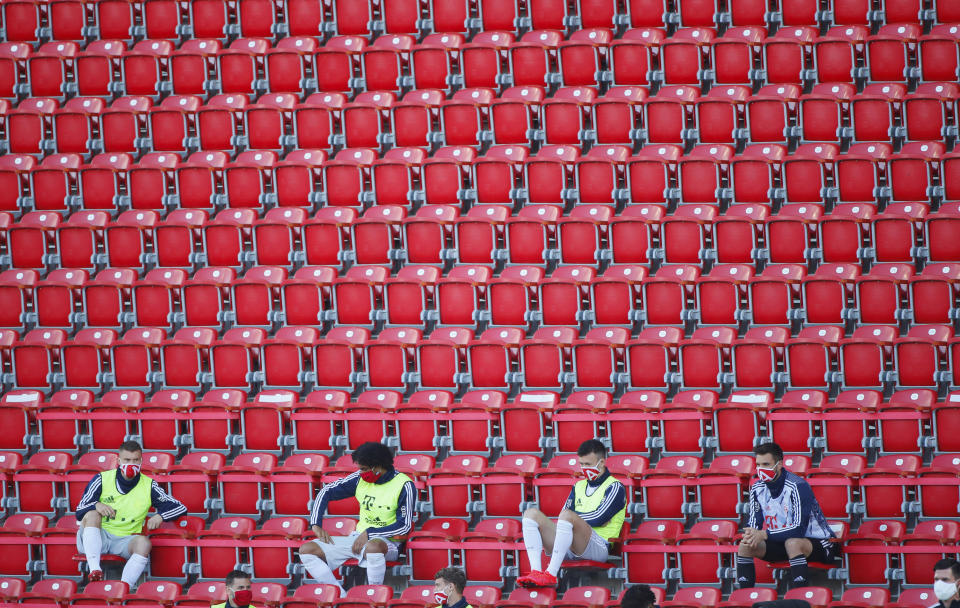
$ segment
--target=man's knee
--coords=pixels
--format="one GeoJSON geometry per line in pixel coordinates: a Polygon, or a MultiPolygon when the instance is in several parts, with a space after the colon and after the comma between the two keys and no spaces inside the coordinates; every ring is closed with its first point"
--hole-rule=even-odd
{"type": "Polygon", "coordinates": [[[101,527],[102,518],[100,514],[95,510],[91,510],[84,514],[81,520],[81,525],[84,527],[101,527]]]}
{"type": "Polygon", "coordinates": [[[792,557],[797,556],[802,554],[808,557],[812,552],[812,544],[807,538],[790,538],[785,541],[785,548],[789,556],[792,557]]]}
{"type": "Polygon", "coordinates": [[[737,555],[743,557],[762,557],[764,553],[764,547],[756,545],[748,545],[741,542],[738,546],[737,555]]]}
{"type": "Polygon", "coordinates": [[[562,521],[568,522],[572,524],[583,521],[581,517],[574,511],[567,509],[563,509],[559,515],[558,519],[562,521]]]}
{"type": "Polygon", "coordinates": [[[131,540],[130,547],[130,552],[133,554],[137,554],[148,557],[152,547],[151,541],[146,537],[137,535],[131,540]]]}
{"type": "Polygon", "coordinates": [[[534,507],[530,507],[524,511],[523,516],[524,518],[531,519],[537,521],[545,517],[543,513],[538,509],[534,507]]]}
{"type": "Polygon", "coordinates": [[[388,550],[387,544],[381,539],[371,539],[366,543],[364,548],[366,553],[380,553],[385,554],[388,550]]]}
{"type": "Polygon", "coordinates": [[[325,555],[320,547],[316,542],[311,541],[304,544],[300,547],[299,552],[302,555],[312,555],[322,560],[325,560],[325,555]]]}

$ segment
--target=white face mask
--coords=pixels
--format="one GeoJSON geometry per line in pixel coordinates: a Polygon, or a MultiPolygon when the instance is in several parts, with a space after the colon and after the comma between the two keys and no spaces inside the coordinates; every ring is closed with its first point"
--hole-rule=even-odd
{"type": "Polygon", "coordinates": [[[939,580],[934,582],[934,593],[939,600],[946,601],[953,597],[957,592],[957,584],[939,580]]]}

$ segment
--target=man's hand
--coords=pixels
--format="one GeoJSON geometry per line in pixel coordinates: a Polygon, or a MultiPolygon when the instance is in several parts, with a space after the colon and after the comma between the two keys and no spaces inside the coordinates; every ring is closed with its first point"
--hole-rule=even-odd
{"type": "Polygon", "coordinates": [[[95,505],[95,509],[102,517],[111,518],[116,517],[116,512],[113,508],[108,505],[104,504],[98,501],[95,505]]]}
{"type": "Polygon", "coordinates": [[[352,552],[355,554],[359,554],[363,549],[368,540],[368,536],[366,530],[357,536],[353,543],[352,548],[352,552]]]}
{"type": "Polygon", "coordinates": [[[147,522],[147,529],[152,530],[157,529],[163,522],[162,516],[158,514],[155,514],[149,518],[147,522]]]}
{"type": "Polygon", "coordinates": [[[323,543],[332,544],[332,541],[329,533],[320,526],[312,526],[312,530],[317,537],[318,541],[323,543]]]}
{"type": "Polygon", "coordinates": [[[766,534],[761,530],[753,528],[746,528],[743,535],[741,542],[748,547],[753,547],[757,546],[766,539],[766,534]]]}

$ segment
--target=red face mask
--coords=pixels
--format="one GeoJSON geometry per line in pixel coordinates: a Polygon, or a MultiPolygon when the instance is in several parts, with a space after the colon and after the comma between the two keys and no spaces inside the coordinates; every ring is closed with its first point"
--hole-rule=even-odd
{"type": "Polygon", "coordinates": [[[360,478],[364,481],[368,483],[374,483],[380,478],[380,474],[372,470],[362,471],[360,474],[360,478]]]}
{"type": "Polygon", "coordinates": [[[238,606],[248,606],[252,600],[252,590],[248,589],[243,590],[238,590],[234,592],[234,603],[238,606]]]}
{"type": "Polygon", "coordinates": [[[448,594],[441,592],[435,592],[434,597],[435,603],[439,605],[445,604],[448,598],[448,594]]]}
{"type": "Polygon", "coordinates": [[[134,477],[139,473],[141,469],[141,465],[137,464],[120,464],[119,468],[121,472],[126,478],[130,479],[134,477]]]}
{"type": "Polygon", "coordinates": [[[586,479],[591,481],[599,477],[601,473],[598,467],[583,467],[582,465],[581,469],[586,477],[586,479]]]}
{"type": "Polygon", "coordinates": [[[773,481],[776,476],[776,468],[767,468],[757,467],[756,470],[757,475],[760,480],[766,482],[773,481]]]}

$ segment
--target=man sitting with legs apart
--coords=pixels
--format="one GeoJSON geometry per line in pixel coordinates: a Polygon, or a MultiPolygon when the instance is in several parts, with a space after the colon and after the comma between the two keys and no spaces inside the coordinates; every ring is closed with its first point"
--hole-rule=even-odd
{"type": "Polygon", "coordinates": [[[332,571],[349,559],[356,558],[366,570],[368,584],[383,584],[387,561],[396,559],[399,553],[397,543],[411,531],[415,516],[414,509],[416,493],[413,482],[408,476],[394,469],[392,451],[381,443],[365,442],[352,453],[353,462],[358,465],[359,470],[322,488],[314,501],[310,522],[317,539],[303,544],[299,551],[301,561],[308,572],[317,582],[336,585],[344,592],[332,571]],[[321,526],[328,502],[353,497],[360,503],[360,520],[355,532],[347,537],[331,537],[321,526]]]}
{"type": "Polygon", "coordinates": [[[556,523],[536,508],[530,508],[523,514],[522,525],[524,543],[531,567],[530,573],[517,579],[518,584],[526,587],[553,586],[557,584],[557,575],[564,559],[579,559],[605,562],[609,553],[609,542],[620,535],[625,516],[626,492],[622,483],[611,476],[605,466],[606,448],[599,440],[591,439],[581,444],[577,452],[581,469],[586,478],[575,483],[556,523]],[[541,554],[544,549],[551,555],[547,569],[543,571],[541,554]]]}
{"type": "Polygon", "coordinates": [[[738,548],[737,559],[737,575],[740,588],[754,587],[756,578],[754,557],[769,562],[790,561],[790,588],[802,587],[809,585],[808,560],[832,565],[840,547],[830,540],[835,537],[807,481],[783,468],[783,450],[777,444],[770,442],[755,447],[757,480],[751,485],[748,523],[738,548]]]}
{"type": "Polygon", "coordinates": [[[133,588],[149,562],[151,546],[150,540],[140,534],[146,520],[148,530],[156,529],[162,522],[175,520],[188,511],[184,505],[161,489],[157,482],[140,473],[142,458],[142,447],[136,441],[126,441],[119,448],[119,468],[96,474],[88,484],[76,509],[76,516],[81,526],[77,534],[77,549],[85,555],[90,572],[89,581],[103,580],[103,574],[100,561],[102,553],[123,556],[127,561],[122,572],[121,580],[133,588]],[[152,506],[158,512],[147,520],[147,515],[152,506]]]}

